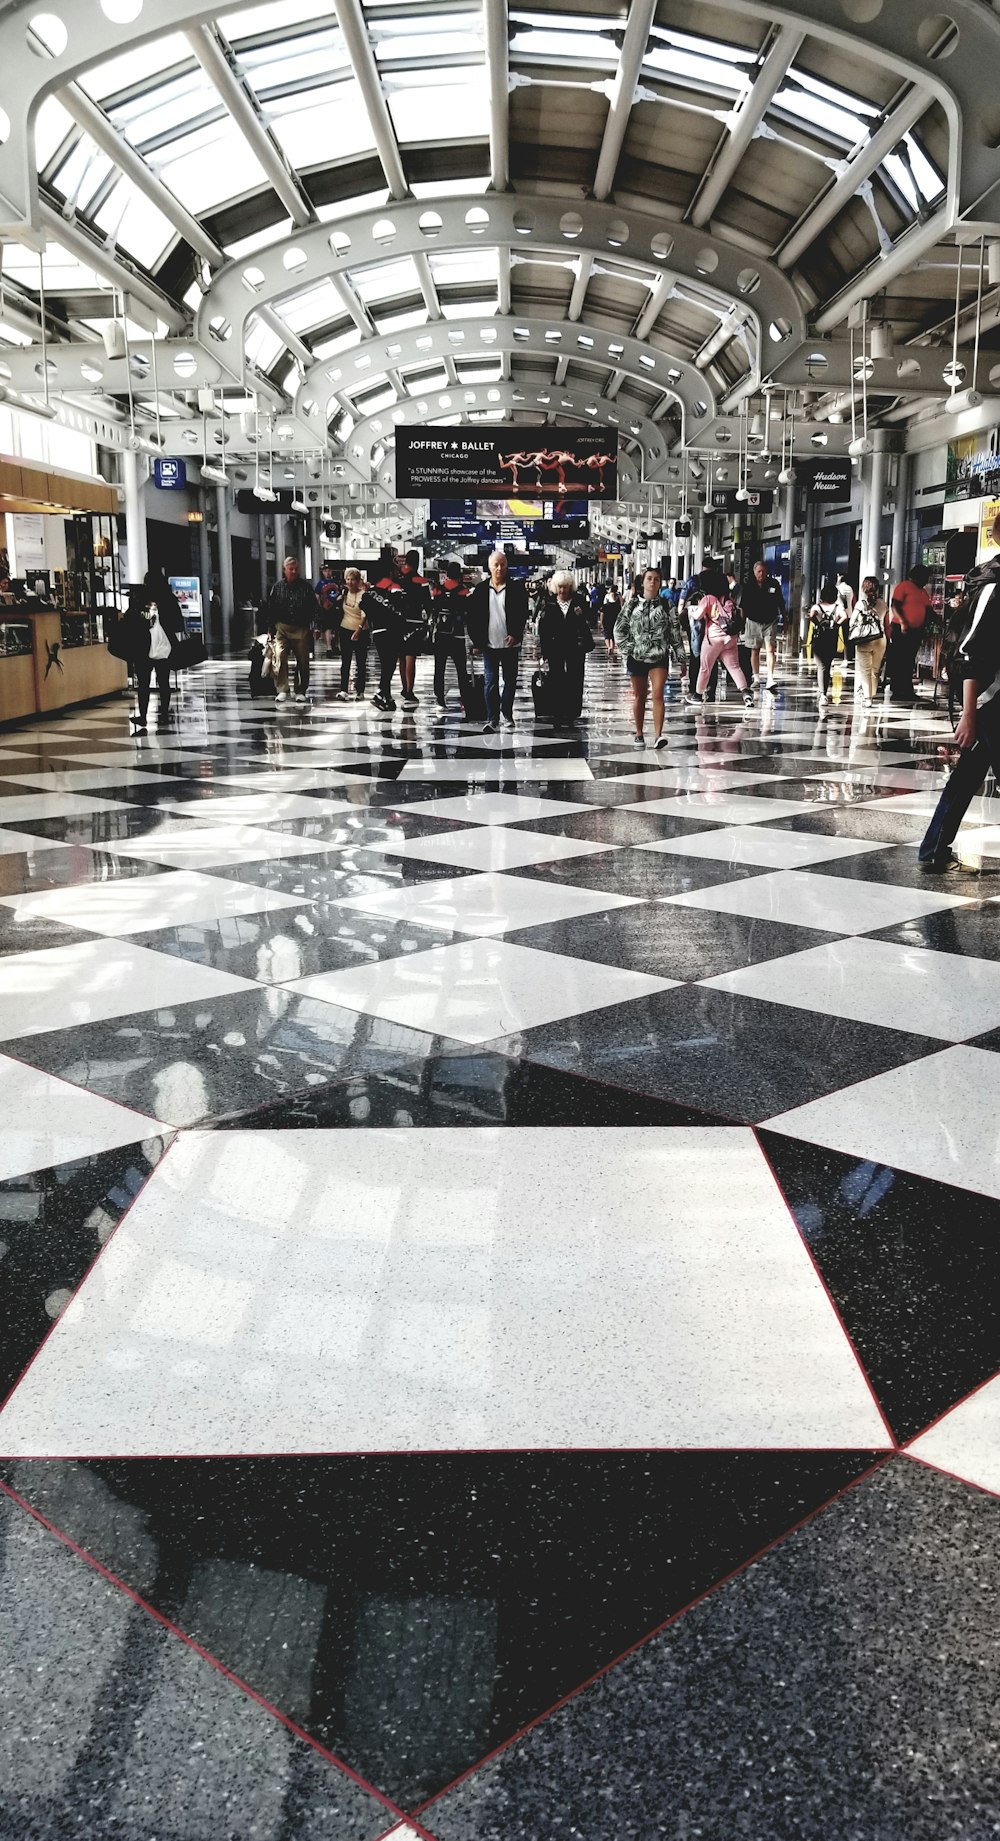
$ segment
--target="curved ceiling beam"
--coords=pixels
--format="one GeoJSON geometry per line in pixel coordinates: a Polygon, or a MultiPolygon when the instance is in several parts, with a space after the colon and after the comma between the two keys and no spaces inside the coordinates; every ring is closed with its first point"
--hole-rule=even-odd
{"type": "MultiPolygon", "coordinates": [[[[938,0],[798,0],[795,6],[774,6],[770,0],[717,0],[724,9],[820,35],[856,57],[862,49],[909,80],[931,87],[947,110],[953,129],[956,156],[949,184],[954,211],[989,216],[984,202],[1000,190],[1000,150],[997,146],[993,74],[1000,54],[1000,19],[980,0],[948,0],[948,14],[958,33],[941,43],[934,35],[934,21],[942,17],[938,0]]],[[[4,105],[11,117],[11,131],[0,152],[0,228],[13,233],[27,226],[38,227],[38,195],[33,153],[34,116],[42,99],[89,67],[122,51],[122,27],[107,17],[97,0],[78,0],[71,9],[66,47],[56,56],[41,59],[29,46],[27,27],[35,0],[23,0],[4,11],[0,25],[0,49],[5,80],[4,105]]],[[[144,0],[141,14],[128,29],[129,45],[219,20],[239,7],[190,6],[183,0],[144,0]]]]}
{"type": "MultiPolygon", "coordinates": [[[[644,472],[654,452],[663,457],[663,446],[660,431],[648,418],[622,415],[616,405],[580,391],[560,391],[556,402],[552,392],[530,391],[517,384],[479,386],[473,393],[475,402],[456,405],[456,421],[478,411],[537,412],[540,425],[551,410],[573,417],[576,424],[601,426],[607,424],[623,438],[635,443],[642,456],[644,472]],[[586,413],[589,407],[596,407],[596,415],[586,413]]],[[[434,421],[441,412],[429,401],[417,396],[405,398],[394,411],[384,411],[357,424],[344,448],[350,462],[364,471],[371,470],[371,478],[383,489],[394,492],[394,469],[391,455],[374,466],[372,458],[373,450],[394,435],[397,426],[423,426],[434,421]]],[[[637,476],[634,466],[628,470],[637,476]]]]}
{"type": "Polygon", "coordinates": [[[262,303],[274,305],[314,283],[378,262],[446,250],[466,252],[478,242],[518,249],[529,259],[537,250],[587,251],[612,263],[634,264],[654,274],[665,267],[705,292],[707,312],[717,299],[720,318],[735,301],[746,301],[746,317],[755,322],[763,345],[769,343],[763,329],[773,324],[789,328],[782,341],[792,350],[807,335],[803,308],[791,280],[772,263],[751,256],[721,238],[680,223],[666,223],[654,215],[588,200],[567,207],[566,199],[487,194],[473,200],[467,197],[412,200],[345,218],[336,228],[318,224],[217,272],[201,304],[196,322],[200,341],[210,346],[216,337],[212,324],[228,326],[235,338],[249,315],[262,303]]]}
{"type": "MultiPolygon", "coordinates": [[[[614,335],[583,322],[509,316],[484,320],[450,320],[370,339],[344,353],[315,363],[306,375],[296,400],[299,416],[325,426],[330,402],[336,394],[369,384],[389,371],[451,357],[457,362],[507,353],[590,364],[622,372],[647,386],[668,392],[681,406],[687,426],[715,413],[715,399],[709,383],[689,361],[674,359],[636,338],[614,335]],[[311,401],[316,407],[307,418],[303,404],[311,401]]],[[[466,386],[448,386],[452,394],[466,386]]]]}

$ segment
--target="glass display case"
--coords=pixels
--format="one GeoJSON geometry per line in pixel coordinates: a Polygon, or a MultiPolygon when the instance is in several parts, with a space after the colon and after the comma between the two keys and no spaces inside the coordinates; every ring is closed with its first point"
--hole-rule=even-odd
{"type": "Polygon", "coordinates": [[[93,611],[62,613],[60,617],[61,643],[64,649],[104,644],[105,634],[104,615],[93,611]]]}
{"type": "Polygon", "coordinates": [[[31,656],[33,650],[31,622],[29,620],[3,619],[0,623],[0,658],[31,656]]]}
{"type": "Polygon", "coordinates": [[[64,607],[89,611],[124,606],[120,576],[116,517],[110,514],[89,513],[76,515],[65,523],[67,567],[63,580],[57,584],[59,604],[64,607]]]}

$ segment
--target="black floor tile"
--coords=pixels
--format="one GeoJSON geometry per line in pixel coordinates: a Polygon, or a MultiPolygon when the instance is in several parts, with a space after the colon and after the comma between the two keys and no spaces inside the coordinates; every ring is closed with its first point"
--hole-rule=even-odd
{"type": "Polygon", "coordinates": [[[83,886],[90,883],[119,881],[161,872],[164,866],[122,856],[84,844],[67,849],[41,848],[22,855],[18,853],[0,854],[0,895],[7,897],[65,887],[83,886]]]}
{"type": "Polygon", "coordinates": [[[718,1126],[716,1116],[581,1076],[455,1044],[449,1053],[398,1064],[385,1073],[362,1072],[328,1085],[314,1085],[265,1108],[219,1121],[221,1129],[353,1128],[488,1126],[718,1126]]]}
{"type": "MultiPolygon", "coordinates": [[[[854,880],[885,883],[902,887],[918,888],[929,893],[947,893],[977,899],[989,894],[1000,896],[1000,863],[995,873],[971,874],[959,868],[939,876],[931,876],[921,870],[916,849],[909,844],[900,843],[856,856],[836,859],[810,866],[812,873],[854,880]]],[[[887,930],[877,937],[899,937],[899,929],[887,930]]]]}
{"type": "MultiPolygon", "coordinates": [[[[663,814],[619,808],[600,809],[586,808],[572,813],[547,817],[537,820],[519,820],[506,828],[514,830],[525,830],[543,835],[562,836],[606,844],[610,847],[637,845],[683,834],[691,828],[684,822],[663,814]]],[[[660,796],[669,796],[669,789],[663,788],[660,796]]]]}
{"type": "MultiPolygon", "coordinates": [[[[823,944],[828,937],[816,930],[692,907],[676,907],[658,901],[631,908],[613,909],[556,923],[517,930],[504,936],[510,942],[664,978],[693,982],[823,944]]],[[[668,865],[669,894],[735,880],[732,874],[702,877],[703,868],[721,872],[726,866],[699,859],[658,856],[656,862],[668,865]]]]}
{"type": "Polygon", "coordinates": [[[905,1443],[1000,1368],[1000,1329],[994,1304],[1000,1282],[1000,1203],[988,1197],[765,1131],[758,1134],[783,1192],[818,1265],[899,1443],[905,1443]]]}
{"type": "Polygon", "coordinates": [[[373,916],[318,901],[307,906],[236,917],[215,922],[157,929],[149,933],[130,936],[133,943],[268,985],[281,985],[307,976],[405,956],[454,941],[452,932],[373,916]]]}
{"type": "MultiPolygon", "coordinates": [[[[0,907],[0,957],[13,953],[32,952],[94,939],[95,935],[44,917],[0,907]]],[[[21,892],[5,889],[0,881],[0,893],[21,892]]],[[[32,886],[38,888],[46,885],[35,882],[32,886]]]]}
{"type": "Polygon", "coordinates": [[[386,1794],[408,1807],[435,1791],[860,1475],[874,1459],[864,1452],[538,1453],[312,1458],[25,1461],[0,1465],[0,1474],[34,1507],[275,1706],[386,1794]]]}
{"type": "MultiPolygon", "coordinates": [[[[692,857],[641,850],[625,846],[583,857],[573,857],[524,867],[508,872],[532,880],[630,897],[648,903],[694,889],[729,883],[766,873],[761,867],[747,864],[735,865],[710,858],[692,857]]],[[[685,819],[667,819],[672,837],[701,834],[706,827],[690,825],[685,819]]]]}
{"type": "Polygon", "coordinates": [[[469,868],[348,845],[333,845],[328,851],[304,853],[282,858],[271,857],[252,862],[220,865],[210,870],[212,875],[293,895],[327,907],[367,893],[385,893],[401,887],[430,880],[449,879],[479,873],[469,868]]]}
{"type": "Polygon", "coordinates": [[[941,1841],[944,1835],[984,1838],[996,1827],[1000,1774],[995,1728],[1000,1657],[992,1635],[1000,1612],[1000,1502],[897,1458],[871,1476],[421,1815],[440,1841],[535,1841],[542,1835],[586,1836],[588,1841],[644,1841],[656,1834],[724,1841],[941,1841]]]}
{"type": "Polygon", "coordinates": [[[494,1048],[713,1112],[753,1124],[851,1083],[939,1050],[940,1044],[912,1034],[871,1026],[703,987],[687,985],[526,1031],[490,1045],[494,1048]]]}
{"type": "MultiPolygon", "coordinates": [[[[0,1790],[0,1834],[13,1841],[60,1841],[71,1836],[115,1837],[115,1841],[182,1841],[210,1836],[217,1841],[375,1841],[393,1818],[381,1801],[289,1729],[5,1494],[0,1492],[0,1634],[4,1759],[0,1790]]],[[[131,1582],[139,1591],[157,1584],[157,1540],[123,1503],[123,1541],[129,1543],[131,1582]]],[[[95,1485],[93,1507],[103,1506],[100,1485],[95,1485]]]]}
{"type": "Polygon", "coordinates": [[[159,1126],[150,1121],[150,1136],[144,1141],[0,1182],[0,1231],[3,1283],[0,1293],[0,1400],[7,1394],[30,1361],[122,1215],[128,1209],[160,1157],[166,1141],[159,1126]]]}
{"type": "Polygon", "coordinates": [[[877,806],[860,806],[817,808],[775,821],[783,829],[854,838],[888,845],[905,844],[918,845],[928,821],[895,811],[887,811],[877,806]]]}
{"type": "Polygon", "coordinates": [[[77,1028],[36,1034],[4,1044],[6,1053],[171,1125],[191,1126],[284,1099],[318,1083],[365,1070],[380,1070],[465,1048],[412,1030],[274,986],[137,1013],[77,1028]]]}
{"type": "MultiPolygon", "coordinates": [[[[962,956],[991,960],[1000,959],[1000,900],[987,900],[979,904],[938,912],[874,933],[870,937],[962,956]]],[[[960,892],[964,895],[995,895],[1000,899],[1000,864],[996,874],[973,879],[958,872],[941,878],[921,877],[922,883],[932,890],[960,892]]]]}

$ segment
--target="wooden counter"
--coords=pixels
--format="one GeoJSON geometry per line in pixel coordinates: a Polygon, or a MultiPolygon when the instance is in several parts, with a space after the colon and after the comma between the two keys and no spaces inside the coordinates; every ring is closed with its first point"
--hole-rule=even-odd
{"type": "Polygon", "coordinates": [[[78,645],[64,644],[63,623],[81,617],[55,611],[33,612],[12,608],[3,610],[10,623],[28,622],[32,628],[33,653],[0,657],[0,722],[10,722],[30,715],[54,711],[123,691],[127,682],[127,666],[108,652],[102,640],[78,645]]]}

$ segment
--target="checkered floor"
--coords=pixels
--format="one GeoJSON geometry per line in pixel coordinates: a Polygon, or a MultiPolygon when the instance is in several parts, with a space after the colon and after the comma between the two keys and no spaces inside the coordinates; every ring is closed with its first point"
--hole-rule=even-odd
{"type": "Polygon", "coordinates": [[[131,740],[124,702],[0,732],[0,1208],[6,1297],[0,1449],[8,1655],[21,1683],[6,1720],[22,1750],[58,1729],[66,1770],[13,1775],[0,1832],[60,1835],[98,1806],[106,1832],[166,1841],[196,1833],[486,1841],[553,1834],[921,1837],[992,1832],[1000,1785],[974,1736],[1000,1683],[992,1636],[1000,1525],[1000,1351],[991,1280],[1000,1277],[1000,799],[984,793],[958,839],[963,868],[928,879],[915,852],[946,775],[941,709],[857,711],[847,671],[822,715],[804,666],[757,706],[668,702],[666,750],[633,747],[623,667],[593,655],[577,734],[533,721],[525,661],[513,732],[492,737],[434,704],[424,663],[414,713],[334,701],[333,665],[317,663],[310,709],[250,702],[244,665],[208,664],[184,683],[170,728],[131,740]],[[815,1569],[845,1619],[881,1580],[895,1641],[831,1659],[815,1569]],[[785,1695],[788,1720],[823,1728],[754,1789],[737,1766],[785,1695]],[[900,1760],[947,1727],[919,1793],[900,1763],[873,1791],[857,1760],[869,1707],[900,1760]],[[961,1625],[980,1672],[974,1687],[923,1679],[926,1628],[961,1625]],[[80,1685],[105,1666],[148,1714],[144,1743],[80,1685]],[[919,1546],[923,1618],[899,1608],[914,1552],[893,1547],[902,1526],[919,1546]],[[215,1760],[178,1781],[156,1762],[165,1745],[215,1760]],[[686,1705],[684,1739],[664,1749],[673,1695],[686,1705]],[[138,1599],[146,1651],[123,1662],[138,1599]]]}

